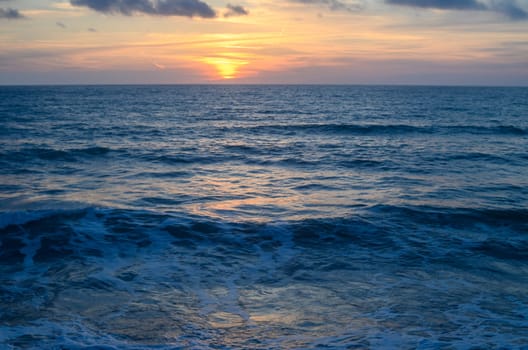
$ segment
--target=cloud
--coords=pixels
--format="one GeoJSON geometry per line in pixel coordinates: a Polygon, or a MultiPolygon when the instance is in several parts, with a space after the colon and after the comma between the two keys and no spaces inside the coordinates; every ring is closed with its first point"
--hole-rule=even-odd
{"type": "Polygon", "coordinates": [[[501,13],[507,16],[513,20],[524,20],[528,19],[528,12],[522,8],[518,6],[515,1],[499,0],[497,1],[492,1],[491,8],[493,10],[501,13]]]}
{"type": "Polygon", "coordinates": [[[229,10],[224,14],[224,17],[241,16],[250,14],[249,13],[243,6],[237,5],[227,4],[226,8],[229,10]]]}
{"type": "Polygon", "coordinates": [[[17,9],[7,8],[8,9],[0,8],[0,19],[22,19],[26,17],[20,13],[17,9]]]}
{"type": "Polygon", "coordinates": [[[475,0],[386,0],[387,3],[392,4],[406,6],[418,7],[425,8],[448,9],[459,10],[482,10],[487,9],[485,5],[475,0]]]}
{"type": "Polygon", "coordinates": [[[498,12],[508,17],[513,20],[523,20],[528,19],[528,12],[518,5],[515,0],[491,0],[491,4],[486,4],[476,0],[385,0],[386,3],[403,6],[451,10],[480,10],[498,12]]]}
{"type": "Polygon", "coordinates": [[[339,0],[290,0],[290,1],[303,4],[310,5],[321,5],[327,7],[333,11],[340,11],[355,12],[362,9],[362,6],[356,3],[354,4],[350,4],[343,2],[339,0]]]}
{"type": "Polygon", "coordinates": [[[216,17],[215,11],[207,4],[199,0],[69,0],[73,6],[78,6],[87,7],[98,12],[109,14],[120,14],[129,16],[138,13],[161,16],[180,16],[210,18],[216,17]]]}
{"type": "Polygon", "coordinates": [[[65,29],[67,27],[64,23],[60,22],[56,22],[56,24],[57,26],[62,28],[65,29]]]}

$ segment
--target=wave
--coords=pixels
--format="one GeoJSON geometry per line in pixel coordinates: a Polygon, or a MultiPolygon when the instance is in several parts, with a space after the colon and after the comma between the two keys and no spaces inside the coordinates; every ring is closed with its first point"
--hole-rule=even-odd
{"type": "Polygon", "coordinates": [[[82,215],[91,209],[87,206],[85,208],[67,209],[54,209],[32,210],[8,211],[0,212],[0,229],[4,229],[9,226],[18,226],[40,221],[41,220],[46,220],[55,218],[59,219],[68,217],[82,215]]]}
{"type": "Polygon", "coordinates": [[[255,126],[242,128],[251,132],[258,132],[262,131],[269,132],[287,133],[302,132],[307,132],[331,134],[356,134],[360,135],[379,134],[394,134],[415,133],[432,132],[431,129],[401,124],[391,125],[380,125],[374,124],[370,125],[350,124],[327,124],[280,124],[255,126]]]}
{"type": "Polygon", "coordinates": [[[390,215],[393,218],[398,218],[421,224],[435,226],[450,226],[472,228],[479,224],[484,224],[491,227],[499,227],[510,226],[519,229],[523,228],[528,228],[528,209],[524,208],[510,208],[506,209],[494,208],[471,208],[463,207],[459,208],[445,207],[417,206],[413,207],[409,206],[375,205],[369,208],[369,212],[386,215],[390,215]]]}
{"type": "Polygon", "coordinates": [[[203,156],[184,154],[167,154],[163,155],[151,154],[146,155],[142,155],[141,158],[145,160],[157,162],[170,165],[175,165],[196,164],[194,163],[203,164],[213,164],[221,162],[227,160],[227,158],[221,155],[212,156],[203,156]]]}
{"type": "Polygon", "coordinates": [[[134,174],[133,177],[154,178],[165,178],[172,179],[177,178],[188,177],[192,175],[188,172],[182,171],[166,171],[158,172],[149,171],[145,171],[134,174]]]}
{"type": "Polygon", "coordinates": [[[289,134],[297,132],[310,133],[339,134],[364,135],[393,135],[416,134],[434,134],[438,133],[447,134],[474,134],[478,135],[487,134],[507,135],[518,136],[528,135],[528,128],[524,128],[511,125],[483,126],[475,125],[419,125],[397,124],[349,124],[345,123],[341,124],[337,123],[304,123],[302,124],[272,124],[256,126],[242,127],[229,127],[224,129],[231,130],[236,130],[238,129],[255,133],[263,131],[272,133],[289,134]]]}
{"type": "Polygon", "coordinates": [[[496,258],[500,259],[515,260],[524,261],[528,261],[528,241],[514,242],[503,241],[496,239],[489,239],[477,244],[471,249],[475,252],[496,258]]]}
{"type": "MultiPolygon", "coordinates": [[[[77,227],[99,228],[99,234],[116,242],[127,242],[140,245],[160,239],[167,240],[167,233],[174,239],[195,244],[200,240],[223,242],[231,240],[235,243],[248,240],[254,243],[269,240],[283,240],[286,235],[297,244],[308,245],[353,244],[374,249],[391,248],[398,249],[398,241],[405,241],[411,236],[422,235],[437,229],[453,236],[448,239],[458,240],[465,236],[465,230],[472,232],[479,230],[490,239],[498,239],[507,242],[511,237],[500,237],[506,230],[523,241],[527,240],[517,235],[528,231],[528,209],[445,208],[437,207],[376,205],[369,207],[358,207],[354,216],[335,218],[319,218],[262,223],[227,221],[206,216],[138,210],[86,207],[77,209],[0,212],[0,229],[6,238],[8,233],[18,232],[15,236],[28,234],[45,237],[47,232],[53,236],[61,235],[78,236],[77,227]]],[[[145,198],[145,201],[160,201],[157,199],[145,198]]],[[[431,240],[436,238],[423,236],[422,239],[431,240]]],[[[166,200],[172,206],[173,201],[166,200]]]]}
{"type": "Polygon", "coordinates": [[[92,147],[65,149],[60,149],[41,147],[36,147],[26,148],[8,153],[6,152],[0,153],[0,160],[17,161],[23,160],[25,161],[37,159],[52,161],[60,161],[71,162],[88,157],[90,158],[103,156],[115,150],[105,147],[96,146],[92,147]]]}
{"type": "Polygon", "coordinates": [[[493,164],[512,163],[511,159],[506,157],[503,155],[497,155],[480,152],[467,152],[465,153],[456,153],[450,154],[445,156],[444,160],[462,160],[481,161],[493,163],[493,164]]]}
{"type": "MultiPolygon", "coordinates": [[[[528,227],[528,208],[510,208],[506,209],[494,208],[446,207],[418,206],[397,206],[380,204],[369,206],[359,206],[355,214],[348,217],[335,217],[292,220],[266,224],[234,221],[232,222],[206,216],[199,216],[178,212],[169,213],[154,211],[97,207],[75,203],[76,209],[49,209],[10,211],[0,212],[0,230],[12,225],[23,225],[41,220],[55,219],[59,221],[63,218],[67,219],[96,212],[101,216],[108,215],[139,218],[145,220],[154,218],[180,220],[187,223],[199,223],[198,228],[205,222],[207,227],[221,227],[222,225],[241,226],[253,225],[257,229],[263,225],[273,226],[282,225],[289,227],[312,225],[324,233],[324,229],[333,226],[349,226],[360,227],[359,221],[363,220],[366,226],[370,226],[374,218],[379,218],[385,221],[394,219],[435,226],[440,225],[465,225],[469,226],[481,223],[491,226],[503,226],[507,225],[528,227]]],[[[317,190],[336,190],[337,188],[319,184],[299,185],[297,190],[313,190],[314,186],[317,190]]],[[[156,200],[157,198],[144,197],[144,200],[156,200]]],[[[65,202],[64,206],[72,206],[69,202],[65,202]]],[[[60,207],[55,202],[52,207],[60,207]]]]}
{"type": "Polygon", "coordinates": [[[510,125],[484,126],[470,125],[451,125],[449,126],[440,126],[435,128],[439,131],[445,133],[464,134],[487,135],[504,135],[519,136],[528,135],[528,128],[524,128],[510,125]]]}
{"type": "MultiPolygon", "coordinates": [[[[376,336],[386,334],[395,324],[403,334],[413,334],[425,314],[433,322],[451,315],[461,315],[459,321],[450,324],[450,334],[462,334],[470,323],[472,331],[489,334],[489,328],[480,325],[487,319],[504,319],[510,322],[496,333],[522,326],[524,319],[514,313],[522,313],[516,304],[504,304],[493,312],[488,304],[482,306],[490,316],[476,316],[466,319],[460,307],[468,307],[472,316],[481,303],[472,296],[495,298],[505,292],[505,283],[518,300],[526,296],[524,279],[528,247],[525,209],[453,208],[379,205],[359,208],[357,214],[348,217],[279,221],[264,223],[224,221],[205,216],[137,210],[89,207],[84,209],[10,213],[0,215],[4,223],[0,231],[0,268],[10,282],[0,286],[4,307],[0,311],[0,319],[8,321],[0,329],[0,342],[11,344],[36,344],[34,348],[49,348],[66,341],[65,348],[90,349],[111,348],[110,343],[120,349],[163,349],[168,342],[180,348],[210,349],[218,342],[218,347],[276,349],[283,348],[316,348],[315,344],[336,344],[328,335],[350,331],[351,320],[383,327],[376,336]],[[292,328],[299,343],[294,347],[284,339],[292,328]],[[298,332],[311,332],[309,337],[298,338],[298,332]],[[71,330],[68,322],[78,322],[71,330]],[[19,337],[31,333],[35,338],[19,337]],[[419,300],[426,293],[431,297],[419,300]],[[191,337],[196,343],[187,343],[191,337]]],[[[358,327],[358,336],[343,339],[343,346],[348,347],[369,332],[358,327]]],[[[428,333],[427,339],[445,337],[446,329],[440,328],[428,333]]]]}
{"type": "Polygon", "coordinates": [[[358,159],[354,159],[343,161],[339,161],[337,164],[343,167],[348,168],[354,169],[361,168],[381,168],[386,169],[391,168],[395,166],[394,162],[386,160],[382,161],[370,159],[356,158],[358,159]]]}

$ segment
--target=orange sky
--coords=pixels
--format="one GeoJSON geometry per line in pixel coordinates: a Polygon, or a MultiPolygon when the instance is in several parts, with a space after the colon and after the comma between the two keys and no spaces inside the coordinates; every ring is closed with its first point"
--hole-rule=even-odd
{"type": "Polygon", "coordinates": [[[128,6],[127,0],[108,0],[34,1],[15,0],[0,2],[0,84],[39,83],[331,83],[473,84],[528,85],[528,0],[509,1],[461,0],[462,8],[449,8],[449,1],[435,0],[365,0],[360,2],[331,0],[250,1],[230,2],[191,0],[192,8],[182,8],[181,0],[142,0],[147,7],[139,9],[128,6]],[[104,9],[101,4],[113,4],[104,9]]]}

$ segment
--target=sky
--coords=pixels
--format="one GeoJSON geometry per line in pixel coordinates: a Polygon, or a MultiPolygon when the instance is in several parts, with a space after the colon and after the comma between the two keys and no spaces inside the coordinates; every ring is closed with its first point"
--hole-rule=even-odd
{"type": "Polygon", "coordinates": [[[181,84],[196,83],[241,84],[387,84],[528,86],[528,0],[214,0],[0,0],[0,84],[181,84]]]}

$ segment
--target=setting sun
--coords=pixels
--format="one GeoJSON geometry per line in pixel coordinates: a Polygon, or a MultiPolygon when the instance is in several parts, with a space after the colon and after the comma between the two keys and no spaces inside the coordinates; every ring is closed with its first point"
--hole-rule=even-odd
{"type": "Polygon", "coordinates": [[[216,69],[218,75],[224,79],[232,79],[238,77],[239,69],[243,66],[248,64],[248,61],[241,59],[236,58],[220,57],[208,57],[201,60],[205,63],[212,66],[216,69]]]}

